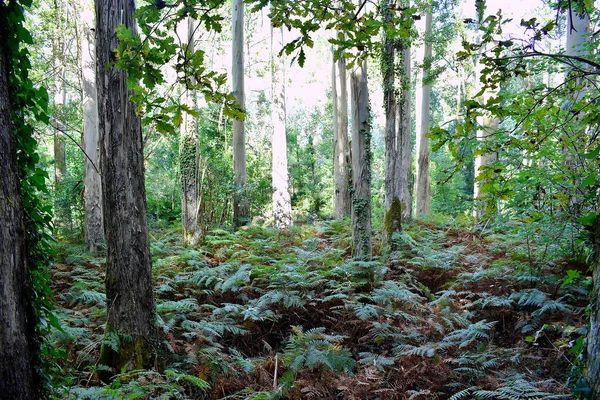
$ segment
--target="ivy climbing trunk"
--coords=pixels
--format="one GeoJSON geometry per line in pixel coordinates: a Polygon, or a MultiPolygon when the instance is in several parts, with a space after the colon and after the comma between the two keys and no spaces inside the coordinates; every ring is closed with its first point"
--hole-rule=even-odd
{"type": "Polygon", "coordinates": [[[371,152],[370,147],[371,133],[367,75],[367,63],[364,61],[351,72],[352,129],[352,168],[353,190],[352,226],[353,254],[354,258],[369,260],[372,256],[371,227],[371,152]]]}
{"type": "Polygon", "coordinates": [[[398,96],[396,100],[396,148],[395,181],[396,185],[395,194],[399,199],[402,206],[402,220],[407,222],[411,221],[413,212],[412,211],[413,204],[412,197],[413,180],[412,163],[411,94],[411,52],[410,39],[403,39],[398,41],[396,65],[396,69],[398,74],[398,96]]]}
{"type": "Polygon", "coordinates": [[[146,214],[147,209],[144,179],[144,159],[141,122],[134,105],[129,99],[126,72],[111,66],[118,43],[115,28],[123,24],[135,34],[136,28],[134,17],[135,5],[134,0],[96,0],[96,45],[99,128],[101,148],[101,164],[105,231],[107,244],[106,276],[107,318],[105,336],[100,355],[100,364],[108,366],[110,370],[101,372],[101,379],[106,380],[123,369],[132,370],[153,368],[158,361],[159,346],[154,296],[152,286],[152,274],[146,214]]]}
{"type": "Polygon", "coordinates": [[[283,28],[278,29],[278,33],[275,33],[275,28],[271,27],[271,66],[272,88],[272,100],[271,119],[273,132],[272,139],[272,177],[273,193],[272,197],[273,203],[274,225],[281,229],[285,229],[290,228],[293,224],[289,183],[286,131],[286,114],[285,91],[285,57],[283,54],[278,64],[275,55],[276,49],[282,49],[284,44],[283,39],[283,28]]]}
{"type": "MultiPolygon", "coordinates": [[[[246,191],[247,182],[246,161],[245,136],[245,125],[243,120],[234,119],[233,124],[233,159],[235,180],[234,182],[235,186],[233,210],[233,223],[234,229],[247,224],[249,221],[249,206],[246,191]]],[[[233,91],[236,98],[236,103],[243,109],[245,108],[244,89],[244,9],[243,0],[232,0],[232,27],[233,31],[232,50],[232,77],[233,91]]]]}
{"type": "Polygon", "coordinates": [[[346,61],[345,61],[343,50],[336,61],[333,55],[335,51],[332,45],[332,92],[333,114],[334,148],[334,219],[341,219],[351,215],[352,204],[350,192],[351,173],[350,160],[350,151],[348,135],[348,107],[346,61]]]}
{"type": "MultiPolygon", "coordinates": [[[[412,216],[412,200],[411,187],[412,155],[410,83],[410,44],[409,39],[401,38],[389,38],[386,31],[383,38],[383,49],[381,58],[384,92],[384,105],[386,113],[386,121],[384,137],[385,147],[385,214],[391,213],[395,215],[393,224],[385,227],[387,238],[393,233],[391,230],[397,231],[401,229],[401,222],[410,220],[412,216]],[[390,210],[397,197],[400,210],[390,210]],[[402,215],[399,221],[397,215],[402,215]]],[[[388,0],[388,6],[383,15],[384,23],[388,24],[392,23],[391,9],[396,7],[396,1],[388,0]]]]}
{"type": "Polygon", "coordinates": [[[96,67],[94,27],[95,21],[93,9],[93,3],[89,0],[82,0],[80,4],[81,8],[81,19],[83,28],[81,44],[81,72],[83,99],[83,148],[86,154],[84,158],[84,213],[85,241],[89,251],[93,253],[104,240],[101,176],[99,172],[100,164],[100,153],[98,131],[98,110],[95,65],[96,67]]]}
{"type": "MultiPolygon", "coordinates": [[[[415,213],[418,215],[425,215],[430,213],[430,174],[429,151],[429,143],[427,135],[429,131],[430,105],[431,84],[428,81],[428,73],[432,55],[432,47],[430,39],[432,28],[432,16],[431,9],[428,9],[425,15],[424,37],[424,41],[422,49],[422,55],[423,65],[418,74],[417,83],[421,88],[417,87],[416,100],[416,135],[417,133],[416,148],[417,159],[416,168],[416,208],[415,213]]],[[[426,5],[430,8],[431,4],[426,5]]]]}
{"type": "MultiPolygon", "coordinates": [[[[384,30],[383,39],[383,47],[381,57],[381,69],[383,84],[383,104],[385,112],[385,125],[384,132],[385,154],[385,212],[388,213],[392,204],[394,198],[398,197],[396,177],[395,173],[398,160],[397,138],[396,125],[396,110],[395,59],[395,40],[389,37],[387,30],[384,30]]],[[[388,6],[382,9],[384,24],[392,24],[392,13],[391,9],[395,6],[395,0],[387,0],[388,6]]],[[[400,226],[400,221],[398,221],[398,229],[400,226]]],[[[389,235],[392,232],[385,232],[389,235]]]]}
{"type": "MultiPolygon", "coordinates": [[[[201,212],[200,171],[200,152],[196,118],[185,110],[182,114],[182,121],[180,129],[180,145],[179,149],[182,192],[182,212],[183,240],[185,245],[195,246],[203,236],[201,212]]],[[[194,32],[196,24],[193,18],[189,17],[177,27],[180,31],[178,35],[182,41],[182,45],[186,47],[186,57],[189,61],[193,55],[195,48],[194,32]]],[[[183,102],[190,110],[196,110],[196,94],[194,90],[186,87],[183,96],[183,102]]]]}
{"type": "Polygon", "coordinates": [[[31,280],[26,262],[25,231],[23,219],[23,207],[20,194],[15,132],[11,117],[8,83],[8,73],[9,69],[7,52],[4,46],[8,41],[4,27],[8,6],[0,2],[0,77],[0,399],[21,399],[25,400],[38,398],[36,390],[34,362],[35,349],[33,340],[34,330],[34,318],[31,306],[31,280]]]}

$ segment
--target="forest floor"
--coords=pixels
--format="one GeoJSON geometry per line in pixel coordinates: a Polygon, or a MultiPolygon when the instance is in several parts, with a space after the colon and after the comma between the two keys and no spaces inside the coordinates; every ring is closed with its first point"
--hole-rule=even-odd
{"type": "Polygon", "coordinates": [[[474,229],[450,220],[408,224],[403,233],[393,236],[393,250],[375,239],[375,259],[369,263],[351,260],[351,234],[348,222],[329,221],[292,228],[288,233],[251,225],[236,233],[212,229],[197,249],[182,247],[180,229],[150,230],[159,326],[165,346],[167,368],[164,372],[138,371],[118,375],[110,386],[102,385],[95,376],[105,320],[104,259],[88,255],[80,244],[59,243],[52,275],[57,315],[65,328],[51,338],[67,357],[58,363],[55,384],[61,397],[86,399],[119,398],[274,399],[571,399],[580,373],[576,356],[582,345],[586,326],[585,312],[591,280],[585,264],[560,255],[562,247],[543,237],[526,223],[474,229]]]}

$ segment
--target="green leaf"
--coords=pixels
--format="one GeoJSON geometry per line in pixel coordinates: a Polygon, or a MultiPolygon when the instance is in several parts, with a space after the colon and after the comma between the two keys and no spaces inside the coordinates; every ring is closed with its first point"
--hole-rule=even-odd
{"type": "Polygon", "coordinates": [[[596,213],[594,212],[589,212],[583,216],[579,217],[577,221],[581,224],[587,226],[591,226],[593,225],[596,218],[596,213]]]}
{"type": "Polygon", "coordinates": [[[589,153],[583,154],[581,156],[586,159],[593,159],[597,157],[600,153],[600,147],[599,145],[596,149],[589,153]]]}

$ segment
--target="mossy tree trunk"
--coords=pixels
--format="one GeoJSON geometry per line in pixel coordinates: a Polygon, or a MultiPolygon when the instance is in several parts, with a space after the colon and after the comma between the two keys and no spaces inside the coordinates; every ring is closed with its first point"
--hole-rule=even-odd
{"type": "MultiPolygon", "coordinates": [[[[34,338],[34,318],[31,306],[31,280],[26,262],[25,233],[23,218],[23,208],[20,193],[15,133],[12,122],[8,89],[8,61],[4,47],[7,41],[3,27],[0,31],[0,399],[33,399],[37,398],[33,357],[35,353],[34,338]]],[[[8,7],[0,2],[0,25],[5,24],[5,12],[8,7]]]]}
{"type": "MultiPolygon", "coordinates": [[[[390,208],[393,200],[398,197],[397,189],[397,185],[395,173],[398,154],[396,131],[396,107],[395,60],[395,40],[389,37],[384,30],[383,41],[383,47],[381,57],[381,69],[383,84],[383,104],[385,112],[385,125],[384,132],[385,154],[385,211],[387,212],[390,208]]],[[[387,24],[391,23],[392,15],[391,7],[395,6],[396,0],[387,0],[389,6],[383,8],[383,21],[387,24]]]]}
{"type": "MultiPolygon", "coordinates": [[[[182,193],[182,212],[183,240],[185,245],[195,246],[204,234],[201,215],[201,195],[200,185],[201,181],[200,160],[200,146],[197,129],[197,119],[188,112],[183,112],[183,116],[180,131],[180,146],[179,150],[182,193]]],[[[186,55],[190,60],[195,50],[194,34],[196,22],[189,16],[178,28],[180,37],[182,41],[182,45],[187,46],[186,55]]],[[[196,110],[196,92],[184,87],[183,103],[192,110],[196,110]]]]}
{"type": "Polygon", "coordinates": [[[371,228],[371,152],[370,147],[371,133],[367,75],[367,65],[365,60],[351,72],[352,130],[352,167],[353,189],[352,229],[353,247],[353,254],[356,259],[370,259],[372,255],[371,228]]]}
{"type": "Polygon", "coordinates": [[[403,39],[398,42],[398,46],[396,50],[396,70],[398,74],[398,96],[396,100],[396,140],[395,142],[397,151],[395,169],[394,173],[396,186],[394,197],[398,197],[402,205],[403,222],[407,222],[411,221],[413,212],[412,197],[413,181],[412,158],[412,130],[411,107],[411,48],[409,39],[403,39]]]}
{"type": "MultiPolygon", "coordinates": [[[[403,205],[403,220],[408,221],[412,218],[412,195],[411,191],[412,163],[411,103],[410,80],[410,39],[390,38],[384,35],[383,40],[383,49],[381,59],[384,96],[384,106],[386,113],[386,123],[384,136],[385,148],[385,212],[389,211],[394,199],[398,198],[403,205]]],[[[393,20],[389,9],[396,7],[396,0],[388,0],[388,6],[383,16],[384,22],[389,24],[393,20]]]]}
{"type": "Polygon", "coordinates": [[[134,104],[130,101],[125,72],[109,66],[114,59],[114,51],[118,45],[115,28],[122,24],[135,32],[136,26],[133,15],[135,10],[134,0],[96,0],[96,45],[98,101],[104,219],[107,248],[106,275],[105,281],[107,302],[107,317],[105,339],[101,349],[100,364],[110,367],[108,372],[103,372],[101,378],[105,380],[122,370],[150,369],[157,363],[159,344],[152,281],[152,274],[146,214],[147,209],[144,180],[144,158],[141,123],[134,104]]]}

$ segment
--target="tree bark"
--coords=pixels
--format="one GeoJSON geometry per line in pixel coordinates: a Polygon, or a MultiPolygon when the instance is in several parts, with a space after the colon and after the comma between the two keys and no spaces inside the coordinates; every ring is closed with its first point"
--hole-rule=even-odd
{"type": "MultiPolygon", "coordinates": [[[[412,220],[412,195],[411,191],[412,163],[411,108],[410,75],[410,43],[408,39],[390,40],[385,34],[383,40],[382,69],[384,92],[384,105],[386,112],[386,122],[384,138],[385,144],[385,213],[389,212],[396,197],[400,200],[402,221],[397,221],[396,230],[400,227],[402,222],[412,220]]],[[[390,23],[392,18],[390,14],[384,15],[384,22],[390,23]]],[[[395,5],[395,0],[388,0],[390,5],[395,5]]],[[[389,238],[391,232],[385,232],[389,238]]]]}
{"type": "MultiPolygon", "coordinates": [[[[6,40],[3,28],[0,32],[0,399],[37,399],[33,358],[36,350],[33,342],[34,328],[34,318],[31,306],[31,281],[26,261],[25,232],[23,217],[23,209],[20,193],[15,134],[12,123],[8,87],[8,61],[4,47],[6,40]]],[[[4,23],[3,9],[4,5],[0,3],[0,22],[4,23]]]]}
{"type": "MultiPolygon", "coordinates": [[[[200,187],[200,152],[196,118],[184,111],[180,131],[180,167],[182,191],[182,220],[184,245],[194,246],[198,243],[204,234],[200,214],[200,202],[201,198],[200,187]]],[[[182,45],[187,46],[186,57],[191,58],[195,52],[194,32],[196,23],[192,18],[188,17],[179,27],[181,31],[179,37],[183,40],[182,45]]],[[[183,103],[192,110],[196,110],[196,92],[188,88],[184,88],[183,103]]]]}
{"type": "Polygon", "coordinates": [[[55,212],[57,225],[62,226],[66,226],[70,221],[70,206],[66,195],[64,186],[67,175],[65,132],[66,127],[65,120],[65,113],[64,109],[67,96],[66,83],[65,46],[62,38],[63,32],[61,6],[67,5],[60,2],[55,2],[55,24],[56,30],[53,45],[54,73],[54,103],[55,107],[54,122],[54,138],[53,142],[55,181],[55,212]]]}
{"type": "MultiPolygon", "coordinates": [[[[385,212],[387,213],[390,209],[394,198],[399,196],[397,189],[396,165],[398,161],[397,134],[396,129],[396,108],[397,100],[396,96],[395,71],[395,67],[396,47],[393,39],[389,38],[384,31],[383,42],[383,46],[381,60],[381,69],[383,85],[383,95],[384,99],[383,104],[385,112],[385,125],[384,132],[385,154],[385,212]]],[[[390,8],[385,6],[383,17],[384,23],[390,24],[392,16],[390,8]]],[[[388,6],[395,5],[395,0],[388,0],[388,6]]]]}
{"type": "Polygon", "coordinates": [[[592,392],[592,399],[600,399],[600,302],[600,218],[597,214],[592,231],[592,241],[594,254],[593,259],[593,281],[594,295],[590,315],[590,328],[587,339],[587,367],[585,375],[592,392]]]}
{"type": "Polygon", "coordinates": [[[283,28],[279,28],[279,33],[275,34],[273,26],[271,28],[271,65],[272,87],[272,104],[271,117],[273,133],[272,138],[272,167],[273,203],[274,223],[277,228],[284,229],[290,228],[293,224],[290,193],[289,192],[289,183],[287,149],[286,130],[285,76],[285,56],[281,57],[280,65],[277,65],[275,55],[277,49],[283,48],[283,28]]]}
{"type": "MultiPolygon", "coordinates": [[[[348,134],[348,108],[347,85],[346,63],[343,53],[337,61],[332,57],[332,91],[333,113],[334,149],[334,219],[341,219],[351,215],[352,205],[350,191],[351,172],[350,163],[350,152],[348,134]]],[[[332,45],[332,55],[335,51],[332,45]]]]}
{"type": "Polygon", "coordinates": [[[371,155],[370,145],[371,137],[370,116],[367,77],[367,64],[365,60],[351,72],[352,113],[352,164],[353,190],[352,227],[353,254],[356,259],[368,259],[372,258],[371,225],[371,155]]]}
{"type": "MultiPolygon", "coordinates": [[[[246,191],[247,182],[246,161],[245,138],[245,125],[243,120],[233,120],[233,157],[235,180],[235,187],[233,211],[233,223],[234,229],[247,224],[249,221],[249,206],[246,191]]],[[[232,24],[233,30],[232,53],[232,69],[233,91],[238,105],[243,109],[245,109],[244,88],[244,11],[243,0],[233,0],[232,7],[232,24]]]]}
{"type": "Polygon", "coordinates": [[[395,192],[401,203],[402,207],[402,218],[403,222],[408,222],[412,220],[412,183],[413,179],[412,166],[412,141],[411,118],[411,68],[410,43],[408,39],[401,41],[397,54],[401,55],[397,60],[397,68],[399,76],[398,90],[399,92],[396,103],[396,119],[397,123],[396,127],[397,131],[395,144],[397,149],[395,169],[395,177],[396,187],[395,192]]]}
{"type": "Polygon", "coordinates": [[[428,76],[428,70],[432,55],[432,47],[429,38],[432,28],[432,15],[431,10],[427,10],[425,17],[424,37],[423,50],[423,68],[419,70],[419,76],[416,83],[421,85],[420,91],[417,87],[416,110],[416,130],[417,134],[416,147],[417,160],[416,199],[416,215],[425,215],[430,213],[430,174],[429,151],[429,144],[427,135],[429,132],[430,102],[431,84],[427,82],[428,76]]]}
{"type": "MultiPolygon", "coordinates": [[[[490,181],[484,177],[486,176],[485,171],[488,165],[495,161],[497,157],[495,153],[490,153],[486,148],[485,142],[489,141],[499,125],[499,119],[486,112],[486,114],[477,118],[478,127],[476,133],[476,138],[482,149],[476,157],[474,162],[475,168],[474,188],[473,192],[474,204],[474,211],[473,215],[476,221],[482,220],[487,213],[494,210],[495,207],[490,205],[487,196],[487,192],[483,187],[490,181]]],[[[481,88],[481,84],[480,79],[482,66],[477,59],[475,69],[476,91],[479,92],[481,88]]],[[[485,105],[494,94],[488,90],[482,94],[481,102],[485,105]]]]}
{"type": "Polygon", "coordinates": [[[95,39],[93,31],[95,20],[92,2],[88,0],[81,0],[83,31],[81,45],[82,79],[83,89],[83,117],[84,123],[83,146],[86,155],[84,159],[84,213],[85,241],[90,252],[95,252],[99,244],[104,241],[104,235],[102,201],[102,185],[99,171],[100,165],[100,153],[98,131],[98,110],[95,68],[96,64],[95,51],[95,39]]]}
{"type": "Polygon", "coordinates": [[[141,122],[134,104],[130,101],[125,72],[110,66],[118,43],[114,28],[122,24],[135,32],[136,26],[133,15],[135,8],[134,0],[96,0],[96,45],[99,124],[104,217],[107,246],[106,279],[107,318],[104,342],[101,349],[100,364],[108,366],[110,370],[101,374],[101,378],[106,380],[123,368],[130,370],[152,368],[158,361],[159,346],[155,306],[152,284],[152,274],[146,214],[147,209],[144,180],[144,159],[141,122]]]}

